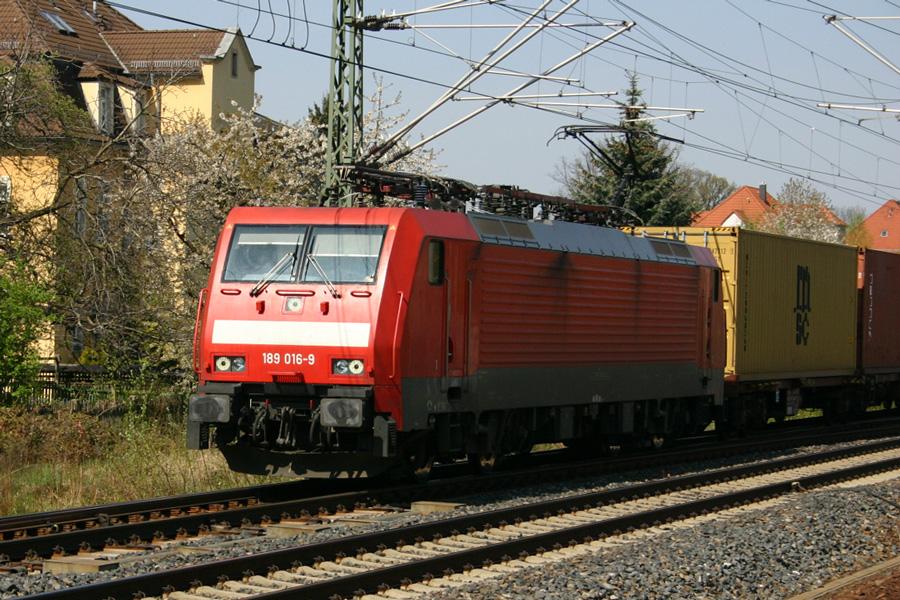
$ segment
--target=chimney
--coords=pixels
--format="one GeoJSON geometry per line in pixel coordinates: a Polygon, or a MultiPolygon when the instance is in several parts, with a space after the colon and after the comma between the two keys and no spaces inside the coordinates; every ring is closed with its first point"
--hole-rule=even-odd
{"type": "Polygon", "coordinates": [[[762,182],[759,186],[759,196],[761,200],[765,203],[767,203],[767,186],[765,182],[762,182]]]}

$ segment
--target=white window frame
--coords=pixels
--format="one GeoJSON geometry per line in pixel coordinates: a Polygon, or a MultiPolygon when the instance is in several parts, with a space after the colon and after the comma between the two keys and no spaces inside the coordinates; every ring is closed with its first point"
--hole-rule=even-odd
{"type": "Polygon", "coordinates": [[[146,104],[143,90],[137,88],[132,95],[132,105],[133,117],[132,130],[135,134],[142,135],[146,129],[146,104]]]}
{"type": "Polygon", "coordinates": [[[109,82],[99,81],[97,93],[97,123],[99,131],[106,135],[113,135],[114,131],[114,111],[115,87],[109,82]]]}
{"type": "MultiPolygon", "coordinates": [[[[8,216],[11,203],[12,193],[11,177],[7,175],[0,175],[0,217],[4,217],[8,216]]],[[[9,238],[9,226],[0,226],[0,246],[9,238]]]]}
{"type": "Polygon", "coordinates": [[[12,196],[12,186],[11,177],[7,175],[0,175],[0,214],[4,214],[10,204],[12,196]]]}

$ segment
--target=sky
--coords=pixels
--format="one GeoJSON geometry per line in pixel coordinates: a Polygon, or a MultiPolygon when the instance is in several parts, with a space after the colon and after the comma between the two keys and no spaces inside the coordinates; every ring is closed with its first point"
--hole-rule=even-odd
{"type": "MultiPolygon", "coordinates": [[[[404,27],[365,33],[363,88],[371,95],[380,79],[387,99],[400,98],[394,116],[417,117],[489,55],[500,61],[423,119],[410,131],[410,143],[428,137],[490,104],[494,105],[426,144],[437,152],[442,174],[481,185],[511,185],[546,195],[564,193],[557,174],[586,151],[576,138],[559,135],[562,127],[615,125],[619,120],[630,76],[635,74],[650,121],[677,151],[679,163],[708,171],[739,186],[764,184],[775,195],[790,178],[805,179],[839,208],[859,206],[869,214],[889,199],[900,198],[900,0],[566,0],[364,0],[365,15],[417,14],[391,21],[404,27]],[[512,29],[534,14],[531,24],[544,23],[562,10],[553,27],[512,29]],[[513,101],[495,102],[528,83],[513,101]],[[446,10],[427,10],[442,4],[446,10]]],[[[146,29],[241,28],[257,66],[256,91],[261,97],[260,113],[277,120],[296,124],[327,94],[330,78],[332,3],[325,0],[114,0],[109,2],[146,29]]]]}

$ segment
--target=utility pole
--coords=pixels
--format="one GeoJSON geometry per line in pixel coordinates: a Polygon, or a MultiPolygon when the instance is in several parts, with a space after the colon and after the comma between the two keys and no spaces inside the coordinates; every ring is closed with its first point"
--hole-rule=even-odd
{"type": "Polygon", "coordinates": [[[362,79],[363,35],[364,28],[360,19],[363,9],[363,0],[334,0],[333,16],[331,77],[328,104],[328,146],[325,185],[322,202],[326,205],[353,206],[353,187],[342,182],[341,172],[343,167],[356,164],[363,135],[363,86],[362,79]]]}

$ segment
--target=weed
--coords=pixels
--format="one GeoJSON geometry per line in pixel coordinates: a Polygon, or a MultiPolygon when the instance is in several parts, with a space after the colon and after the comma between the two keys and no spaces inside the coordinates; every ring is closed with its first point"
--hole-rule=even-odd
{"type": "Polygon", "coordinates": [[[0,408],[0,516],[36,512],[249,485],[272,480],[232,473],[218,451],[190,451],[185,448],[183,418],[138,402],[133,410],[117,416],[112,414],[90,415],[64,410],[27,410],[20,407],[0,408]]]}

